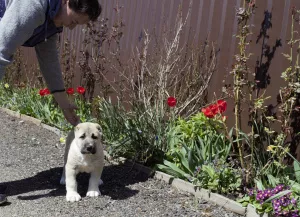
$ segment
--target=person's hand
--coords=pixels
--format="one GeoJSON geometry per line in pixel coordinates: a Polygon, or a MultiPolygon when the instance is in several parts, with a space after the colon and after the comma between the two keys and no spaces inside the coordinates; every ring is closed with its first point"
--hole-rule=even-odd
{"type": "Polygon", "coordinates": [[[77,107],[77,106],[72,103],[69,103],[69,106],[66,108],[62,108],[63,113],[65,118],[71,125],[76,126],[78,123],[79,125],[80,120],[79,116],[76,114],[75,110],[79,109],[77,107]]]}
{"type": "Polygon", "coordinates": [[[57,92],[53,94],[53,95],[59,106],[62,110],[65,118],[71,125],[75,126],[80,122],[80,118],[77,115],[75,111],[77,109],[78,109],[76,105],[75,105],[69,101],[66,93],[64,92],[57,92]]]}

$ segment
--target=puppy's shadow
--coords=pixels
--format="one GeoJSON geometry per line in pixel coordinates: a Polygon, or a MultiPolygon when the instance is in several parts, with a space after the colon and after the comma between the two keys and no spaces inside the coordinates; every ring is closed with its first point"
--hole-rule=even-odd
{"type": "MultiPolygon", "coordinates": [[[[34,176],[19,180],[4,183],[0,183],[8,186],[7,196],[19,195],[17,199],[24,200],[34,200],[45,197],[65,196],[66,193],[65,186],[58,184],[62,173],[62,167],[56,167],[38,173],[34,176]],[[44,190],[52,190],[49,192],[44,194],[40,194],[40,192],[34,192],[37,191],[41,191],[44,190]],[[25,194],[28,193],[31,195],[20,195],[21,194],[25,194]]],[[[99,187],[102,195],[106,195],[110,197],[114,200],[122,200],[126,199],[135,195],[140,191],[137,190],[133,190],[127,187],[129,185],[140,182],[145,182],[149,177],[145,174],[141,172],[135,170],[131,170],[130,166],[122,165],[108,165],[110,166],[105,166],[102,175],[102,179],[104,184],[99,187]]],[[[85,197],[87,191],[89,180],[89,174],[82,173],[77,176],[78,186],[78,192],[81,196],[85,197]]]]}

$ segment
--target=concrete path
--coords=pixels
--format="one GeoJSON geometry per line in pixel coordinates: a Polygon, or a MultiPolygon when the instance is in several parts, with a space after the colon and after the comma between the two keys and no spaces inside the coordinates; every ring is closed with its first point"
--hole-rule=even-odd
{"type": "Polygon", "coordinates": [[[228,217],[239,216],[207,202],[196,199],[192,196],[178,191],[162,181],[155,180],[147,177],[141,173],[125,166],[117,166],[106,163],[102,178],[105,184],[99,187],[103,195],[97,198],[89,198],[85,197],[88,181],[88,175],[84,174],[78,176],[79,188],[79,193],[84,197],[79,203],[70,203],[65,200],[65,187],[59,185],[59,181],[62,170],[64,146],[57,145],[59,140],[58,136],[47,130],[25,121],[10,116],[0,111],[0,127],[1,131],[0,150],[0,183],[8,184],[8,203],[0,207],[0,217],[32,217],[36,216],[43,217],[51,217],[58,216],[62,217],[105,216],[119,217],[128,216],[201,216],[228,217]]]}

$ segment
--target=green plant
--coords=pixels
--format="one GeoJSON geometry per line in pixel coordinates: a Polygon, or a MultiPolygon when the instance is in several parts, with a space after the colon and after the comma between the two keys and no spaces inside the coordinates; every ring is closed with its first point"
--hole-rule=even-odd
{"type": "Polygon", "coordinates": [[[110,143],[114,141],[117,141],[121,139],[124,139],[123,135],[124,133],[124,123],[126,122],[125,117],[126,119],[126,112],[125,108],[121,105],[119,101],[117,103],[113,104],[112,105],[111,99],[107,100],[104,99],[98,96],[97,98],[95,97],[92,103],[92,107],[95,115],[102,127],[104,136],[106,141],[110,143]]]}
{"type": "MultiPolygon", "coordinates": [[[[242,111],[243,113],[242,105],[246,103],[253,104],[253,99],[252,95],[255,84],[254,82],[249,80],[251,73],[247,63],[251,55],[246,52],[248,51],[247,47],[250,43],[248,38],[251,33],[249,24],[248,24],[252,14],[255,7],[255,1],[249,0],[244,0],[241,8],[237,9],[236,13],[238,21],[238,34],[235,36],[238,40],[238,52],[235,56],[235,63],[233,64],[231,73],[233,78],[233,86],[228,85],[227,84],[223,90],[227,95],[228,97],[232,97],[234,101],[234,111],[235,123],[234,128],[236,139],[236,143],[239,161],[242,168],[246,170],[252,170],[252,165],[253,149],[254,145],[251,141],[250,152],[251,152],[250,157],[249,164],[247,161],[245,164],[246,148],[248,147],[244,147],[244,143],[242,138],[240,138],[242,130],[242,111]]],[[[249,173],[246,173],[246,182],[249,183],[249,173]]]]}
{"type": "MultiPolygon", "coordinates": [[[[208,119],[202,112],[192,116],[187,120],[180,118],[175,122],[173,127],[169,131],[167,136],[168,140],[168,149],[167,158],[169,158],[175,153],[180,150],[183,144],[188,147],[195,148],[199,148],[200,157],[204,161],[208,160],[212,161],[216,155],[220,158],[227,158],[231,150],[231,143],[224,134],[219,132],[224,131],[224,124],[223,120],[218,118],[214,119],[208,119]]],[[[177,160],[173,158],[176,163],[177,160]]]]}
{"type": "MultiPolygon", "coordinates": [[[[277,173],[275,178],[271,173],[266,175],[268,180],[264,182],[262,176],[258,175],[256,179],[256,188],[247,190],[247,194],[242,198],[238,200],[243,206],[247,206],[248,204],[252,204],[256,209],[258,213],[272,213],[276,216],[299,216],[299,210],[300,206],[299,202],[300,198],[300,165],[299,161],[290,154],[286,148],[279,146],[275,146],[273,145],[268,147],[268,151],[276,157],[279,149],[283,156],[288,155],[294,162],[292,168],[286,166],[280,170],[277,169],[284,166],[280,165],[275,165],[274,171],[279,172],[283,172],[283,174],[279,174],[277,173]]],[[[270,159],[263,169],[269,172],[272,172],[272,167],[274,164],[270,159]]]]}
{"type": "Polygon", "coordinates": [[[299,194],[300,186],[299,184],[295,184],[288,186],[281,184],[277,184],[274,188],[270,188],[262,190],[256,189],[249,189],[246,196],[238,200],[243,206],[247,206],[248,204],[252,204],[256,209],[259,214],[266,213],[271,213],[275,216],[291,216],[295,217],[299,216],[299,210],[300,206],[299,202],[300,198],[299,194]]]}
{"type": "Polygon", "coordinates": [[[145,107],[135,103],[128,112],[119,101],[114,105],[108,100],[98,98],[98,108],[96,112],[96,117],[103,128],[104,134],[108,144],[108,150],[111,155],[116,156],[121,156],[136,160],[136,161],[151,165],[162,161],[165,139],[167,124],[161,116],[157,114],[155,109],[151,108],[146,109],[145,107]]]}
{"type": "MultiPolygon", "coordinates": [[[[118,102],[114,103],[116,106],[110,104],[108,95],[104,95],[105,100],[99,103],[98,121],[103,123],[107,133],[106,137],[109,141],[110,153],[116,156],[123,156],[146,163],[155,162],[161,162],[164,154],[163,152],[168,150],[167,133],[175,118],[179,116],[187,117],[198,112],[200,106],[205,105],[205,98],[208,86],[211,78],[216,69],[216,52],[207,40],[202,46],[196,46],[190,47],[187,43],[183,45],[179,43],[182,32],[187,19],[190,15],[190,9],[185,19],[182,14],[182,7],[178,9],[177,19],[175,27],[171,29],[167,25],[162,37],[155,39],[155,35],[150,35],[146,30],[141,33],[140,49],[135,52],[129,62],[125,63],[121,61],[119,45],[122,38],[122,28],[124,24],[119,16],[119,8],[117,5],[116,9],[118,18],[114,26],[115,30],[112,38],[104,43],[109,43],[113,42],[115,49],[111,58],[102,58],[101,53],[97,51],[99,46],[93,49],[94,53],[84,53],[85,57],[82,65],[88,71],[83,74],[83,81],[85,82],[92,69],[87,63],[88,57],[93,57],[96,69],[95,73],[101,73],[101,79],[107,83],[110,88],[118,98],[118,102]],[[170,96],[176,97],[178,104],[174,107],[168,106],[165,101],[170,96]],[[113,81],[107,75],[108,70],[113,70],[117,75],[113,81]],[[153,46],[155,55],[149,55],[148,50],[153,46]]],[[[86,33],[88,38],[94,35],[88,35],[93,30],[90,27],[86,33]]],[[[104,41],[99,40],[101,46],[104,41]]]]}
{"type": "Polygon", "coordinates": [[[10,86],[9,88],[5,88],[5,85],[2,84],[0,88],[1,88],[1,106],[20,112],[22,114],[30,115],[39,119],[45,123],[52,125],[59,123],[63,118],[62,113],[60,113],[53,103],[53,98],[51,95],[45,96],[40,96],[38,89],[28,87],[22,88],[15,88],[10,86]]]}
{"type": "MultiPolygon", "coordinates": [[[[26,86],[23,88],[14,87],[7,84],[0,83],[0,100],[1,98],[0,106],[19,112],[22,114],[28,115],[36,118],[49,125],[54,126],[64,131],[67,131],[71,129],[71,125],[66,122],[62,112],[55,102],[53,96],[48,93],[50,93],[48,89],[41,89],[33,88],[26,86]]],[[[81,117],[81,121],[88,121],[92,120],[90,104],[83,101],[80,94],[74,95],[75,102],[78,107],[77,114],[81,117]]]]}
{"type": "Polygon", "coordinates": [[[300,12],[294,7],[292,7],[292,14],[291,37],[288,42],[290,49],[290,54],[283,54],[285,58],[289,61],[289,65],[286,70],[282,72],[281,77],[285,80],[286,85],[280,87],[279,94],[277,98],[278,103],[280,104],[279,107],[280,116],[278,120],[281,124],[281,130],[276,136],[274,144],[280,148],[275,149],[279,152],[276,153],[278,157],[277,162],[283,165],[286,158],[286,155],[291,148],[293,148],[292,154],[296,150],[297,144],[297,139],[299,135],[299,130],[297,127],[297,118],[300,114],[299,109],[300,85],[299,68],[300,68],[299,61],[300,55],[299,51],[300,47],[300,39],[296,39],[295,35],[298,33],[295,29],[295,24],[298,22],[296,17],[300,12]],[[282,152],[283,147],[286,151],[282,152]],[[290,137],[292,140],[288,141],[290,137]],[[296,56],[294,55],[296,52],[296,56]]]}
{"type": "Polygon", "coordinates": [[[179,118],[170,129],[168,133],[168,151],[166,154],[163,164],[158,164],[157,168],[173,176],[187,180],[197,185],[222,193],[229,193],[238,190],[242,182],[242,176],[238,169],[231,166],[225,162],[228,158],[231,151],[232,143],[232,139],[230,139],[232,131],[229,132],[227,136],[222,132],[227,132],[224,128],[224,120],[221,116],[217,116],[214,118],[207,118],[203,113],[199,113],[192,116],[187,120],[179,118]]]}
{"type": "Polygon", "coordinates": [[[176,155],[179,160],[176,164],[167,160],[164,160],[163,164],[158,164],[157,167],[161,170],[175,177],[190,181],[195,185],[212,191],[224,194],[236,193],[240,190],[242,183],[242,172],[240,169],[232,167],[229,163],[226,163],[224,159],[217,159],[217,158],[210,162],[201,160],[201,154],[196,151],[191,149],[184,145],[180,151],[176,152],[176,155]]]}
{"type": "Polygon", "coordinates": [[[197,169],[197,177],[198,181],[197,185],[203,188],[211,190],[220,193],[224,194],[233,193],[237,193],[241,190],[242,182],[242,170],[235,168],[231,167],[230,164],[226,163],[225,161],[220,159],[216,159],[211,163],[206,164],[208,165],[202,165],[202,168],[198,171],[197,169]]]}

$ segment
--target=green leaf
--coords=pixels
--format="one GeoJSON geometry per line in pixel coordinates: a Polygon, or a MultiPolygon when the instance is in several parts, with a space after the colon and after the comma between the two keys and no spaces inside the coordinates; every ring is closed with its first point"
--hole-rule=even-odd
{"type": "Polygon", "coordinates": [[[258,189],[260,190],[264,190],[265,188],[262,183],[262,180],[261,179],[257,180],[256,178],[255,182],[257,186],[258,189]]]}
{"type": "Polygon", "coordinates": [[[192,174],[193,173],[190,169],[188,161],[186,157],[186,152],[185,147],[182,147],[181,150],[182,151],[177,153],[177,154],[179,157],[181,163],[186,169],[187,170],[192,174]]]}
{"type": "Polygon", "coordinates": [[[232,138],[233,130],[235,128],[232,127],[229,132],[228,134],[230,138],[232,138]]]}
{"type": "Polygon", "coordinates": [[[260,203],[256,202],[254,202],[253,205],[256,209],[258,211],[262,210],[262,205],[260,203]]]}
{"type": "Polygon", "coordinates": [[[192,169],[190,170],[195,169],[196,166],[194,162],[193,156],[193,152],[190,148],[188,151],[188,160],[189,168],[192,169]]]}
{"type": "Polygon", "coordinates": [[[211,178],[214,178],[215,172],[213,168],[209,166],[205,165],[203,165],[202,168],[203,171],[206,171],[211,178]]]}
{"type": "Polygon", "coordinates": [[[268,179],[270,184],[271,184],[272,187],[275,187],[277,184],[277,179],[273,176],[271,174],[267,174],[268,179]]]}
{"type": "Polygon", "coordinates": [[[164,160],[163,163],[167,166],[171,168],[173,170],[180,174],[182,175],[180,176],[187,177],[188,177],[188,174],[187,174],[182,170],[175,165],[175,164],[170,162],[166,160],[164,160]]]}
{"type": "Polygon", "coordinates": [[[269,212],[273,211],[273,207],[272,206],[268,206],[265,210],[264,212],[267,213],[271,213],[269,212]]]}
{"type": "Polygon", "coordinates": [[[300,196],[300,184],[294,181],[290,180],[289,185],[291,186],[291,190],[295,193],[299,194],[300,196]]]}
{"type": "Polygon", "coordinates": [[[242,198],[235,200],[239,203],[248,202],[250,201],[250,197],[248,196],[246,196],[242,198]]]}
{"type": "Polygon", "coordinates": [[[247,207],[249,203],[250,202],[246,202],[246,201],[240,204],[244,207],[247,207]]]}
{"type": "Polygon", "coordinates": [[[175,171],[169,167],[164,165],[158,164],[157,165],[157,166],[159,169],[160,170],[167,173],[168,174],[177,178],[178,176],[178,178],[182,178],[182,174],[177,172],[178,171],[175,171]]]}
{"type": "Polygon", "coordinates": [[[294,169],[297,182],[299,182],[300,184],[300,166],[299,162],[295,161],[294,162],[294,169]]]}
{"type": "MultiPolygon", "coordinates": [[[[195,146],[197,151],[198,157],[199,159],[200,157],[201,161],[205,161],[205,160],[202,155],[201,151],[197,144],[195,146]]],[[[198,135],[198,139],[200,143],[200,145],[204,142],[202,140],[198,135]]]]}
{"type": "Polygon", "coordinates": [[[274,199],[280,198],[281,197],[287,194],[293,192],[290,190],[287,190],[280,192],[277,194],[271,197],[264,202],[265,203],[267,203],[273,200],[274,199]]]}

